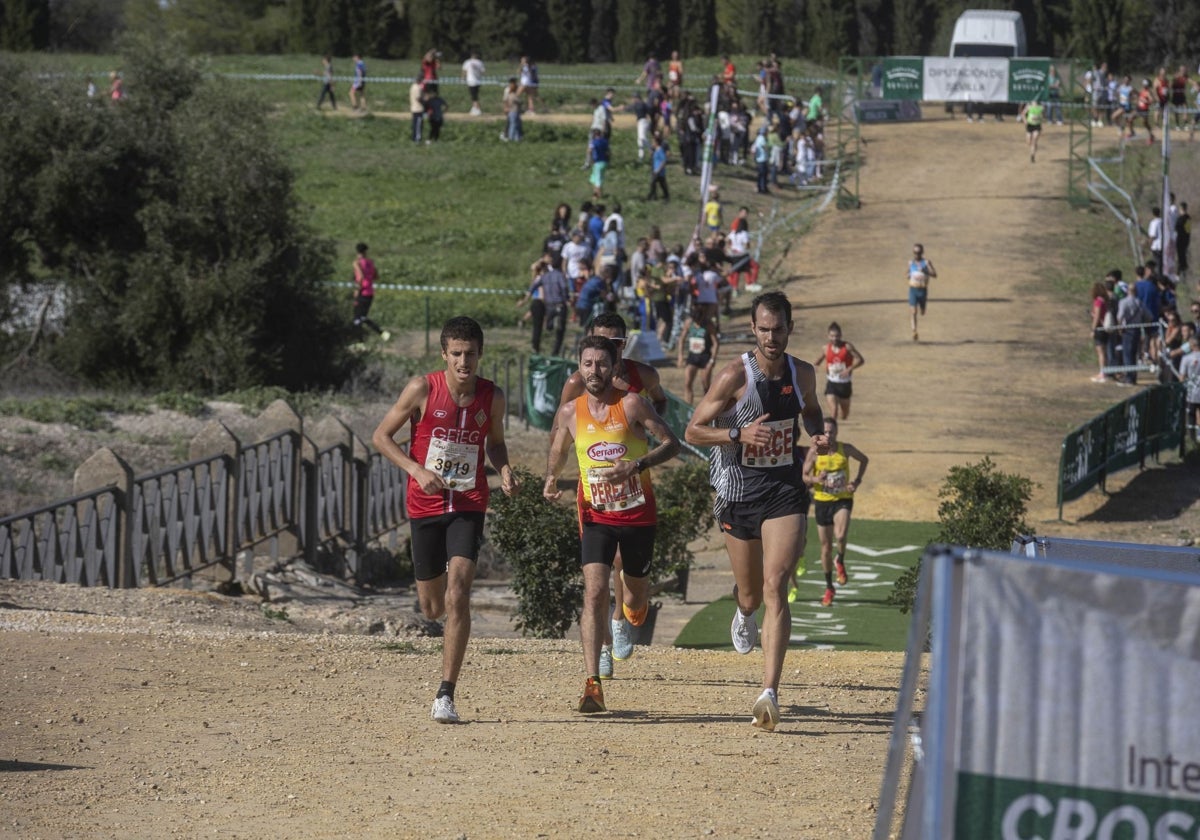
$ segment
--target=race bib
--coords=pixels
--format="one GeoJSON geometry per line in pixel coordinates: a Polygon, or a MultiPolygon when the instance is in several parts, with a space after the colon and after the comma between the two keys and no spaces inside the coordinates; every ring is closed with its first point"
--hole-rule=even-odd
{"type": "Polygon", "coordinates": [[[767,446],[760,447],[745,442],[742,447],[741,462],[744,467],[764,469],[794,464],[795,422],[791,419],[786,420],[768,421],[761,424],[772,432],[772,440],[767,446]]]}
{"type": "Polygon", "coordinates": [[[617,511],[634,509],[645,504],[645,496],[640,473],[635,473],[624,481],[614,483],[607,478],[612,471],[613,467],[593,467],[587,469],[586,474],[592,507],[598,511],[617,511]]]}
{"type": "Polygon", "coordinates": [[[845,471],[835,471],[833,472],[828,472],[824,475],[822,480],[823,490],[830,495],[837,495],[845,492],[848,486],[848,473],[845,471]]]}
{"type": "Polygon", "coordinates": [[[910,286],[923,289],[927,287],[928,278],[925,272],[921,271],[910,272],[909,281],[910,286]]]}
{"type": "Polygon", "coordinates": [[[688,352],[695,355],[699,355],[705,353],[705,338],[703,337],[692,336],[688,338],[688,352]]]}
{"type": "Polygon", "coordinates": [[[437,438],[431,438],[426,456],[424,467],[440,476],[450,490],[463,490],[473,488],[476,483],[476,470],[479,457],[479,447],[473,444],[453,443],[437,438]]]}
{"type": "Polygon", "coordinates": [[[834,382],[843,382],[848,379],[847,372],[847,367],[845,363],[839,361],[830,363],[828,369],[827,379],[834,382]]]}

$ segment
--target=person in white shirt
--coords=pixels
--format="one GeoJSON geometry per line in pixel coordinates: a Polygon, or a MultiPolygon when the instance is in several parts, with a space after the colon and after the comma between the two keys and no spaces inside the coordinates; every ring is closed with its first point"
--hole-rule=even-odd
{"type": "Polygon", "coordinates": [[[462,67],[462,74],[469,92],[471,100],[470,114],[475,117],[483,114],[479,102],[479,94],[485,73],[485,66],[477,51],[472,51],[469,58],[465,61],[462,67]]]}

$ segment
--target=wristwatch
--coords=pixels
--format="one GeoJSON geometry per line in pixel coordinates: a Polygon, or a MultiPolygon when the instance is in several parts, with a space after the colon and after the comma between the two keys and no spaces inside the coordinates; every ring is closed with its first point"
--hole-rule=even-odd
{"type": "Polygon", "coordinates": [[[732,442],[736,443],[740,441],[740,437],[741,427],[731,427],[728,432],[729,438],[732,442]]]}

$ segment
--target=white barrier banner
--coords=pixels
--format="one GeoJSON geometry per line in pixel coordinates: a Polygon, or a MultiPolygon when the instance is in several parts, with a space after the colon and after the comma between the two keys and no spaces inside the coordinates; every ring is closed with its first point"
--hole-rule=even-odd
{"type": "Polygon", "coordinates": [[[947,58],[925,57],[923,61],[923,99],[937,101],[1006,102],[1009,98],[1009,58],[947,58]]]}
{"type": "Polygon", "coordinates": [[[1200,727],[1197,704],[1200,693],[1200,587],[1175,580],[1105,572],[985,554],[965,562],[960,637],[957,648],[959,713],[954,837],[961,838],[1080,838],[1200,838],[1200,727]]]}

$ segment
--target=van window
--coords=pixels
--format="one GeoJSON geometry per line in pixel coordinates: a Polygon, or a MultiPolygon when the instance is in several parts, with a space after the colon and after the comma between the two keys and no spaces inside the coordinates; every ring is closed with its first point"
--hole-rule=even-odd
{"type": "Polygon", "coordinates": [[[961,58],[968,58],[1013,57],[1015,53],[1013,46],[1004,44],[973,44],[959,43],[954,45],[952,57],[961,58]]]}

